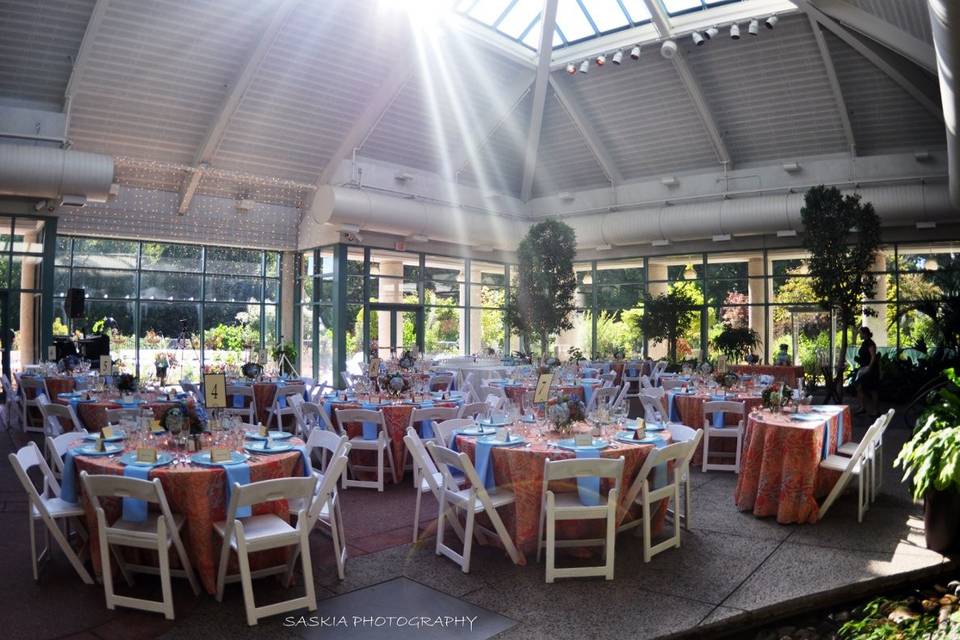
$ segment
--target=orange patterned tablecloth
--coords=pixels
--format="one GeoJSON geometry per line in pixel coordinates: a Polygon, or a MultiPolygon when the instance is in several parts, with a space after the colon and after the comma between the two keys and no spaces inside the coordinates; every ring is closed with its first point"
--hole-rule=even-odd
{"type": "MultiPolygon", "coordinates": [[[[524,393],[535,391],[535,385],[519,384],[509,384],[504,386],[504,391],[508,399],[516,404],[526,411],[526,407],[522,407],[524,393]]],[[[585,402],[586,393],[582,385],[570,385],[556,386],[551,386],[551,394],[561,394],[570,396],[577,395],[582,402],[585,402]]],[[[594,386],[599,387],[600,383],[594,386]]]]}
{"type": "MultiPolygon", "coordinates": [[[[521,554],[536,552],[543,491],[544,461],[548,458],[552,460],[575,458],[574,453],[533,441],[524,426],[516,424],[511,431],[527,438],[534,443],[529,447],[493,447],[491,452],[496,485],[511,489],[516,497],[515,505],[497,510],[521,554]]],[[[653,449],[653,445],[618,444],[602,451],[602,456],[610,458],[624,457],[624,474],[621,486],[621,498],[624,499],[646,458],[653,449]]],[[[558,539],[602,537],[605,525],[602,521],[570,521],[557,523],[558,539]]],[[[475,462],[475,443],[473,438],[457,435],[457,446],[475,462]]],[[[653,532],[656,536],[662,530],[668,505],[663,501],[653,517],[653,532]]],[[[638,516],[639,510],[636,506],[628,512],[622,503],[617,525],[638,516]]],[[[663,432],[663,439],[669,442],[669,434],[663,432]]],[[[603,490],[609,489],[608,483],[603,490]]]]}
{"type": "MultiPolygon", "coordinates": [[[[186,521],[181,535],[188,555],[195,571],[207,592],[213,595],[216,591],[216,576],[222,539],[214,532],[213,523],[226,518],[226,473],[222,468],[187,465],[159,467],[150,472],[150,479],[159,478],[172,512],[184,514],[186,521]]],[[[250,461],[251,482],[280,478],[301,476],[302,470],[302,454],[298,451],[259,457],[250,461]]],[[[124,466],[112,458],[76,456],[77,487],[81,487],[78,473],[122,475],[124,466]]],[[[94,569],[99,574],[101,570],[96,517],[89,500],[83,497],[87,529],[90,533],[91,557],[94,569]]],[[[251,554],[251,568],[271,566],[283,561],[286,555],[280,550],[251,554]]],[[[273,512],[287,518],[287,506],[284,500],[255,506],[254,515],[273,512]]],[[[102,500],[108,522],[120,517],[121,499],[102,500]]],[[[179,562],[174,552],[170,558],[174,566],[179,562]]],[[[234,558],[228,571],[237,572],[234,558]]]]}
{"type": "Polygon", "coordinates": [[[746,427],[745,444],[735,495],[737,508],[743,511],[751,511],[757,516],[776,516],[778,523],[815,523],[818,518],[817,496],[826,495],[839,477],[838,473],[818,469],[824,453],[824,438],[829,434],[825,450],[830,455],[836,452],[838,430],[842,431],[841,443],[851,440],[852,424],[849,406],[836,406],[834,412],[822,414],[822,420],[814,422],[799,422],[791,420],[791,414],[773,414],[768,411],[756,412],[750,416],[746,427]]]}
{"type": "Polygon", "coordinates": [[[735,365],[728,368],[738,375],[773,375],[774,381],[786,384],[792,388],[796,386],[797,380],[804,378],[804,370],[802,366],[748,365],[735,365]]]}
{"type": "MultiPolygon", "coordinates": [[[[703,404],[712,400],[712,396],[705,394],[696,394],[692,395],[677,393],[674,396],[674,407],[679,417],[679,422],[693,428],[702,429],[704,421],[703,404]]],[[[738,393],[731,401],[744,403],[747,414],[762,405],[762,398],[738,393]]],[[[715,451],[728,453],[735,451],[736,441],[731,438],[717,438],[711,444],[715,451]]],[[[702,450],[703,446],[701,442],[691,462],[691,466],[698,467],[702,465],[702,450]]],[[[733,414],[724,416],[725,424],[735,425],[738,419],[733,414]]],[[[714,460],[719,463],[727,463],[731,460],[727,455],[725,458],[714,460]]],[[[664,396],[664,402],[668,403],[668,395],[664,396]]]]}
{"type": "MultiPolygon", "coordinates": [[[[76,405],[77,416],[88,431],[99,432],[107,423],[106,410],[123,408],[118,402],[119,394],[112,394],[98,394],[96,401],[79,401],[76,405]]],[[[186,403],[188,412],[193,412],[195,401],[190,399],[168,401],[156,399],[156,394],[141,394],[147,401],[139,408],[151,410],[157,420],[161,419],[169,409],[182,403],[186,403]]],[[[67,400],[54,396],[55,401],[60,404],[70,404],[67,400]]],[[[63,425],[66,430],[72,429],[72,425],[63,425]]]]}

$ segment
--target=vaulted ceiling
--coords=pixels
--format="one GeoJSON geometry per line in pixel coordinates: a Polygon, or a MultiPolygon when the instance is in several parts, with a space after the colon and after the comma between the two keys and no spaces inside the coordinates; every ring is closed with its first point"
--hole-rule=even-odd
{"type": "MultiPolygon", "coordinates": [[[[540,125],[531,197],[677,173],[717,170],[726,156],[734,167],[836,153],[875,155],[945,145],[935,74],[921,63],[932,47],[926,0],[811,0],[781,14],[777,28],[733,41],[724,33],[698,48],[689,37],[690,25],[678,20],[676,36],[686,76],[650,42],[639,58],[569,76],[558,61],[575,48],[555,51],[539,118],[535,92],[537,52],[524,56],[507,37],[455,15],[417,36],[399,11],[374,0],[0,0],[0,104],[68,112],[71,147],[116,156],[120,183],[179,193],[181,205],[195,194],[246,197],[289,206],[302,206],[316,183],[330,179],[339,161],[352,157],[436,173],[452,182],[521,197],[531,126],[540,125]]],[[[700,18],[706,27],[720,9],[707,9],[700,18]]],[[[603,37],[628,43],[629,31],[603,37]]],[[[593,53],[612,51],[600,37],[593,53]]],[[[662,38],[648,23],[644,38],[662,38]]]]}

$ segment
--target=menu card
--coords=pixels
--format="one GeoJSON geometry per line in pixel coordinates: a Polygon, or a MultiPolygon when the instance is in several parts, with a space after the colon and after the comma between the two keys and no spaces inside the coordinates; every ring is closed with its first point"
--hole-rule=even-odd
{"type": "Polygon", "coordinates": [[[553,378],[553,374],[543,374],[539,376],[536,388],[533,403],[546,403],[549,399],[549,393],[553,378]]]}
{"type": "Polygon", "coordinates": [[[156,463],[158,459],[157,448],[138,448],[136,452],[136,462],[156,463]]]}
{"type": "Polygon", "coordinates": [[[496,439],[500,441],[507,442],[509,441],[509,432],[505,427],[501,427],[496,429],[496,439]]]}
{"type": "Polygon", "coordinates": [[[575,446],[580,447],[588,447],[592,445],[593,441],[592,434],[588,433],[576,433],[574,437],[574,442],[575,446]]]}
{"type": "Polygon", "coordinates": [[[104,452],[106,450],[105,445],[105,441],[103,437],[102,432],[100,436],[96,441],[96,451],[100,452],[104,452]]]}
{"type": "Polygon", "coordinates": [[[210,452],[210,458],[212,463],[224,462],[228,462],[232,460],[231,450],[229,448],[213,447],[210,452]]]}

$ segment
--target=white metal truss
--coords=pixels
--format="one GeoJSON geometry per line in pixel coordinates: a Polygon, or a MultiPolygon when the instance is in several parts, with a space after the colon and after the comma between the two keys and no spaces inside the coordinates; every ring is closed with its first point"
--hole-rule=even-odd
{"type": "Polygon", "coordinates": [[[549,81],[557,99],[569,116],[577,129],[586,142],[604,173],[614,186],[623,182],[623,177],[612,157],[600,140],[589,120],[582,111],[578,102],[565,85],[563,81],[558,79],[551,75],[549,81]]]}
{"type": "Polygon", "coordinates": [[[521,192],[521,198],[524,202],[530,199],[537,160],[537,156],[541,133],[546,96],[551,70],[552,42],[556,21],[558,0],[545,0],[541,21],[542,26],[537,67],[531,116],[525,152],[521,192]]]}
{"type": "Polygon", "coordinates": [[[516,110],[533,88],[534,81],[523,78],[515,87],[507,91],[509,107],[504,114],[490,113],[497,119],[483,124],[477,128],[482,132],[481,137],[467,143],[458,151],[450,165],[455,168],[455,175],[459,175],[474,159],[471,154],[479,154],[487,144],[490,139],[516,110]]]}
{"type": "Polygon", "coordinates": [[[177,211],[179,215],[184,215],[188,210],[193,197],[203,177],[204,169],[208,166],[221,142],[225,131],[231,119],[235,113],[245,93],[258,72],[259,68],[293,9],[299,4],[300,0],[284,0],[272,15],[271,19],[262,33],[225,97],[201,144],[195,154],[192,164],[193,170],[185,177],[181,186],[177,211]]]}
{"type": "Polygon", "coordinates": [[[92,11],[84,32],[78,52],[73,64],[64,94],[64,101],[63,110],[66,115],[64,136],[67,137],[69,133],[71,105],[73,96],[76,91],[88,60],[90,52],[109,4],[109,0],[97,0],[92,11]]]}
{"type": "Polygon", "coordinates": [[[856,143],[850,119],[830,51],[822,32],[821,27],[812,16],[808,16],[813,34],[822,58],[841,122],[842,127],[851,155],[856,155],[856,143]]]}

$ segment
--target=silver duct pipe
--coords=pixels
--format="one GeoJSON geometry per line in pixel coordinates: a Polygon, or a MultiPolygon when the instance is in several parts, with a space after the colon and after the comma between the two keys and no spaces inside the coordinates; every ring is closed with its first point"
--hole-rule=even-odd
{"type": "Polygon", "coordinates": [[[107,202],[114,175],[114,164],[112,156],[61,149],[53,147],[41,147],[10,143],[0,143],[0,195],[57,199],[63,196],[77,196],[92,202],[107,202]]]}
{"type": "Polygon", "coordinates": [[[957,114],[960,107],[960,97],[957,93],[958,88],[957,75],[960,70],[960,7],[955,0],[928,0],[933,39],[935,46],[944,118],[946,129],[948,157],[950,176],[950,197],[955,206],[960,207],[960,143],[957,139],[957,114]]]}

